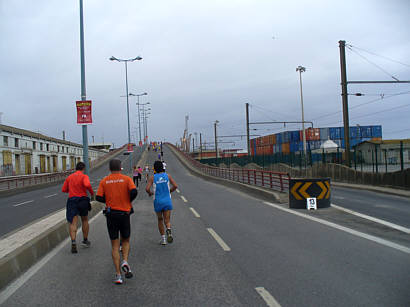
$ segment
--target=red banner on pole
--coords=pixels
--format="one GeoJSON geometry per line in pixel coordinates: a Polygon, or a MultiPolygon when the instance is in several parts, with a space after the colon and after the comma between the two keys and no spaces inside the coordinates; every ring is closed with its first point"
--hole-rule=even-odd
{"type": "Polygon", "coordinates": [[[86,101],[76,101],[77,115],[77,124],[92,124],[92,110],[91,105],[92,107],[92,101],[90,100],[86,101]]]}
{"type": "Polygon", "coordinates": [[[142,141],[139,141],[139,145],[141,148],[142,144],[142,141]]]}
{"type": "Polygon", "coordinates": [[[127,147],[127,151],[129,152],[133,152],[133,144],[129,143],[127,147]]]}

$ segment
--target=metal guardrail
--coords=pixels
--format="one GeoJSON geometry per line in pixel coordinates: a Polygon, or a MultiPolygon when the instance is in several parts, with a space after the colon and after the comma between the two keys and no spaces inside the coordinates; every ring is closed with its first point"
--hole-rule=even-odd
{"type": "MultiPolygon", "coordinates": [[[[5,191],[20,188],[36,185],[47,183],[57,182],[63,180],[75,171],[71,169],[66,171],[54,173],[37,174],[29,175],[25,175],[5,177],[0,177],[0,191],[5,191]]],[[[122,150],[127,146],[125,145],[115,150],[110,152],[106,155],[91,162],[93,167],[98,167],[99,163],[103,161],[122,150]]]]}
{"type": "Polygon", "coordinates": [[[238,182],[246,184],[258,186],[284,192],[289,192],[289,184],[290,178],[289,174],[282,172],[278,172],[250,169],[238,169],[222,168],[203,164],[193,158],[180,150],[172,144],[168,143],[166,144],[171,147],[183,155],[190,164],[205,174],[238,182]]]}

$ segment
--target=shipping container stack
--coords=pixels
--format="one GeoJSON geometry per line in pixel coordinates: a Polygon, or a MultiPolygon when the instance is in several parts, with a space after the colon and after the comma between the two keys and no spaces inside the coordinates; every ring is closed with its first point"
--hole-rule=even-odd
{"type": "MultiPolygon", "coordinates": [[[[256,138],[250,140],[251,154],[252,156],[259,155],[270,155],[280,153],[285,154],[301,152],[303,151],[303,132],[299,130],[295,131],[287,131],[256,138]]],[[[320,149],[322,144],[329,139],[336,143],[339,147],[344,149],[345,145],[344,138],[344,127],[328,127],[326,128],[311,128],[305,129],[306,143],[307,150],[310,151],[320,149]]],[[[375,125],[373,126],[360,126],[350,127],[349,131],[350,135],[350,147],[352,148],[363,141],[378,140],[382,139],[382,125],[375,125]]]]}

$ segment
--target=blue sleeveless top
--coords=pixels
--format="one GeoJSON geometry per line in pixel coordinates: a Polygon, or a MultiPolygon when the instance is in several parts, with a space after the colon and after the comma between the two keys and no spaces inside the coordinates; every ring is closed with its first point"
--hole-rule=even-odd
{"type": "Polygon", "coordinates": [[[154,192],[154,206],[156,210],[157,211],[166,207],[166,208],[171,207],[167,210],[172,210],[172,204],[169,184],[169,180],[168,175],[164,172],[162,173],[158,173],[154,174],[153,186],[154,192]]]}

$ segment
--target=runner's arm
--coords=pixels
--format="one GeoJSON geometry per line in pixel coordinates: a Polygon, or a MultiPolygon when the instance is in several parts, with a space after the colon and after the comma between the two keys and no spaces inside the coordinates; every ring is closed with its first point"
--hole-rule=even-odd
{"type": "Polygon", "coordinates": [[[176,183],[172,177],[170,177],[172,176],[168,174],[168,177],[170,182],[172,186],[170,190],[170,193],[174,192],[178,187],[176,183]]]}
{"type": "Polygon", "coordinates": [[[104,185],[100,182],[96,197],[96,199],[97,201],[102,203],[106,203],[105,195],[104,190],[104,185]]]}
{"type": "Polygon", "coordinates": [[[84,176],[83,183],[86,189],[89,191],[90,195],[94,195],[94,191],[93,190],[88,176],[86,176],[88,175],[84,176]]]}
{"type": "Polygon", "coordinates": [[[153,176],[151,176],[148,180],[146,187],[146,191],[148,195],[149,193],[149,196],[152,196],[153,194],[151,191],[151,187],[153,183],[153,176]]]}
{"type": "Polygon", "coordinates": [[[137,197],[138,193],[137,189],[133,189],[131,190],[130,191],[130,202],[131,202],[137,197]]]}
{"type": "Polygon", "coordinates": [[[70,193],[69,192],[68,177],[64,182],[62,189],[62,192],[66,193],[70,193]]]}

